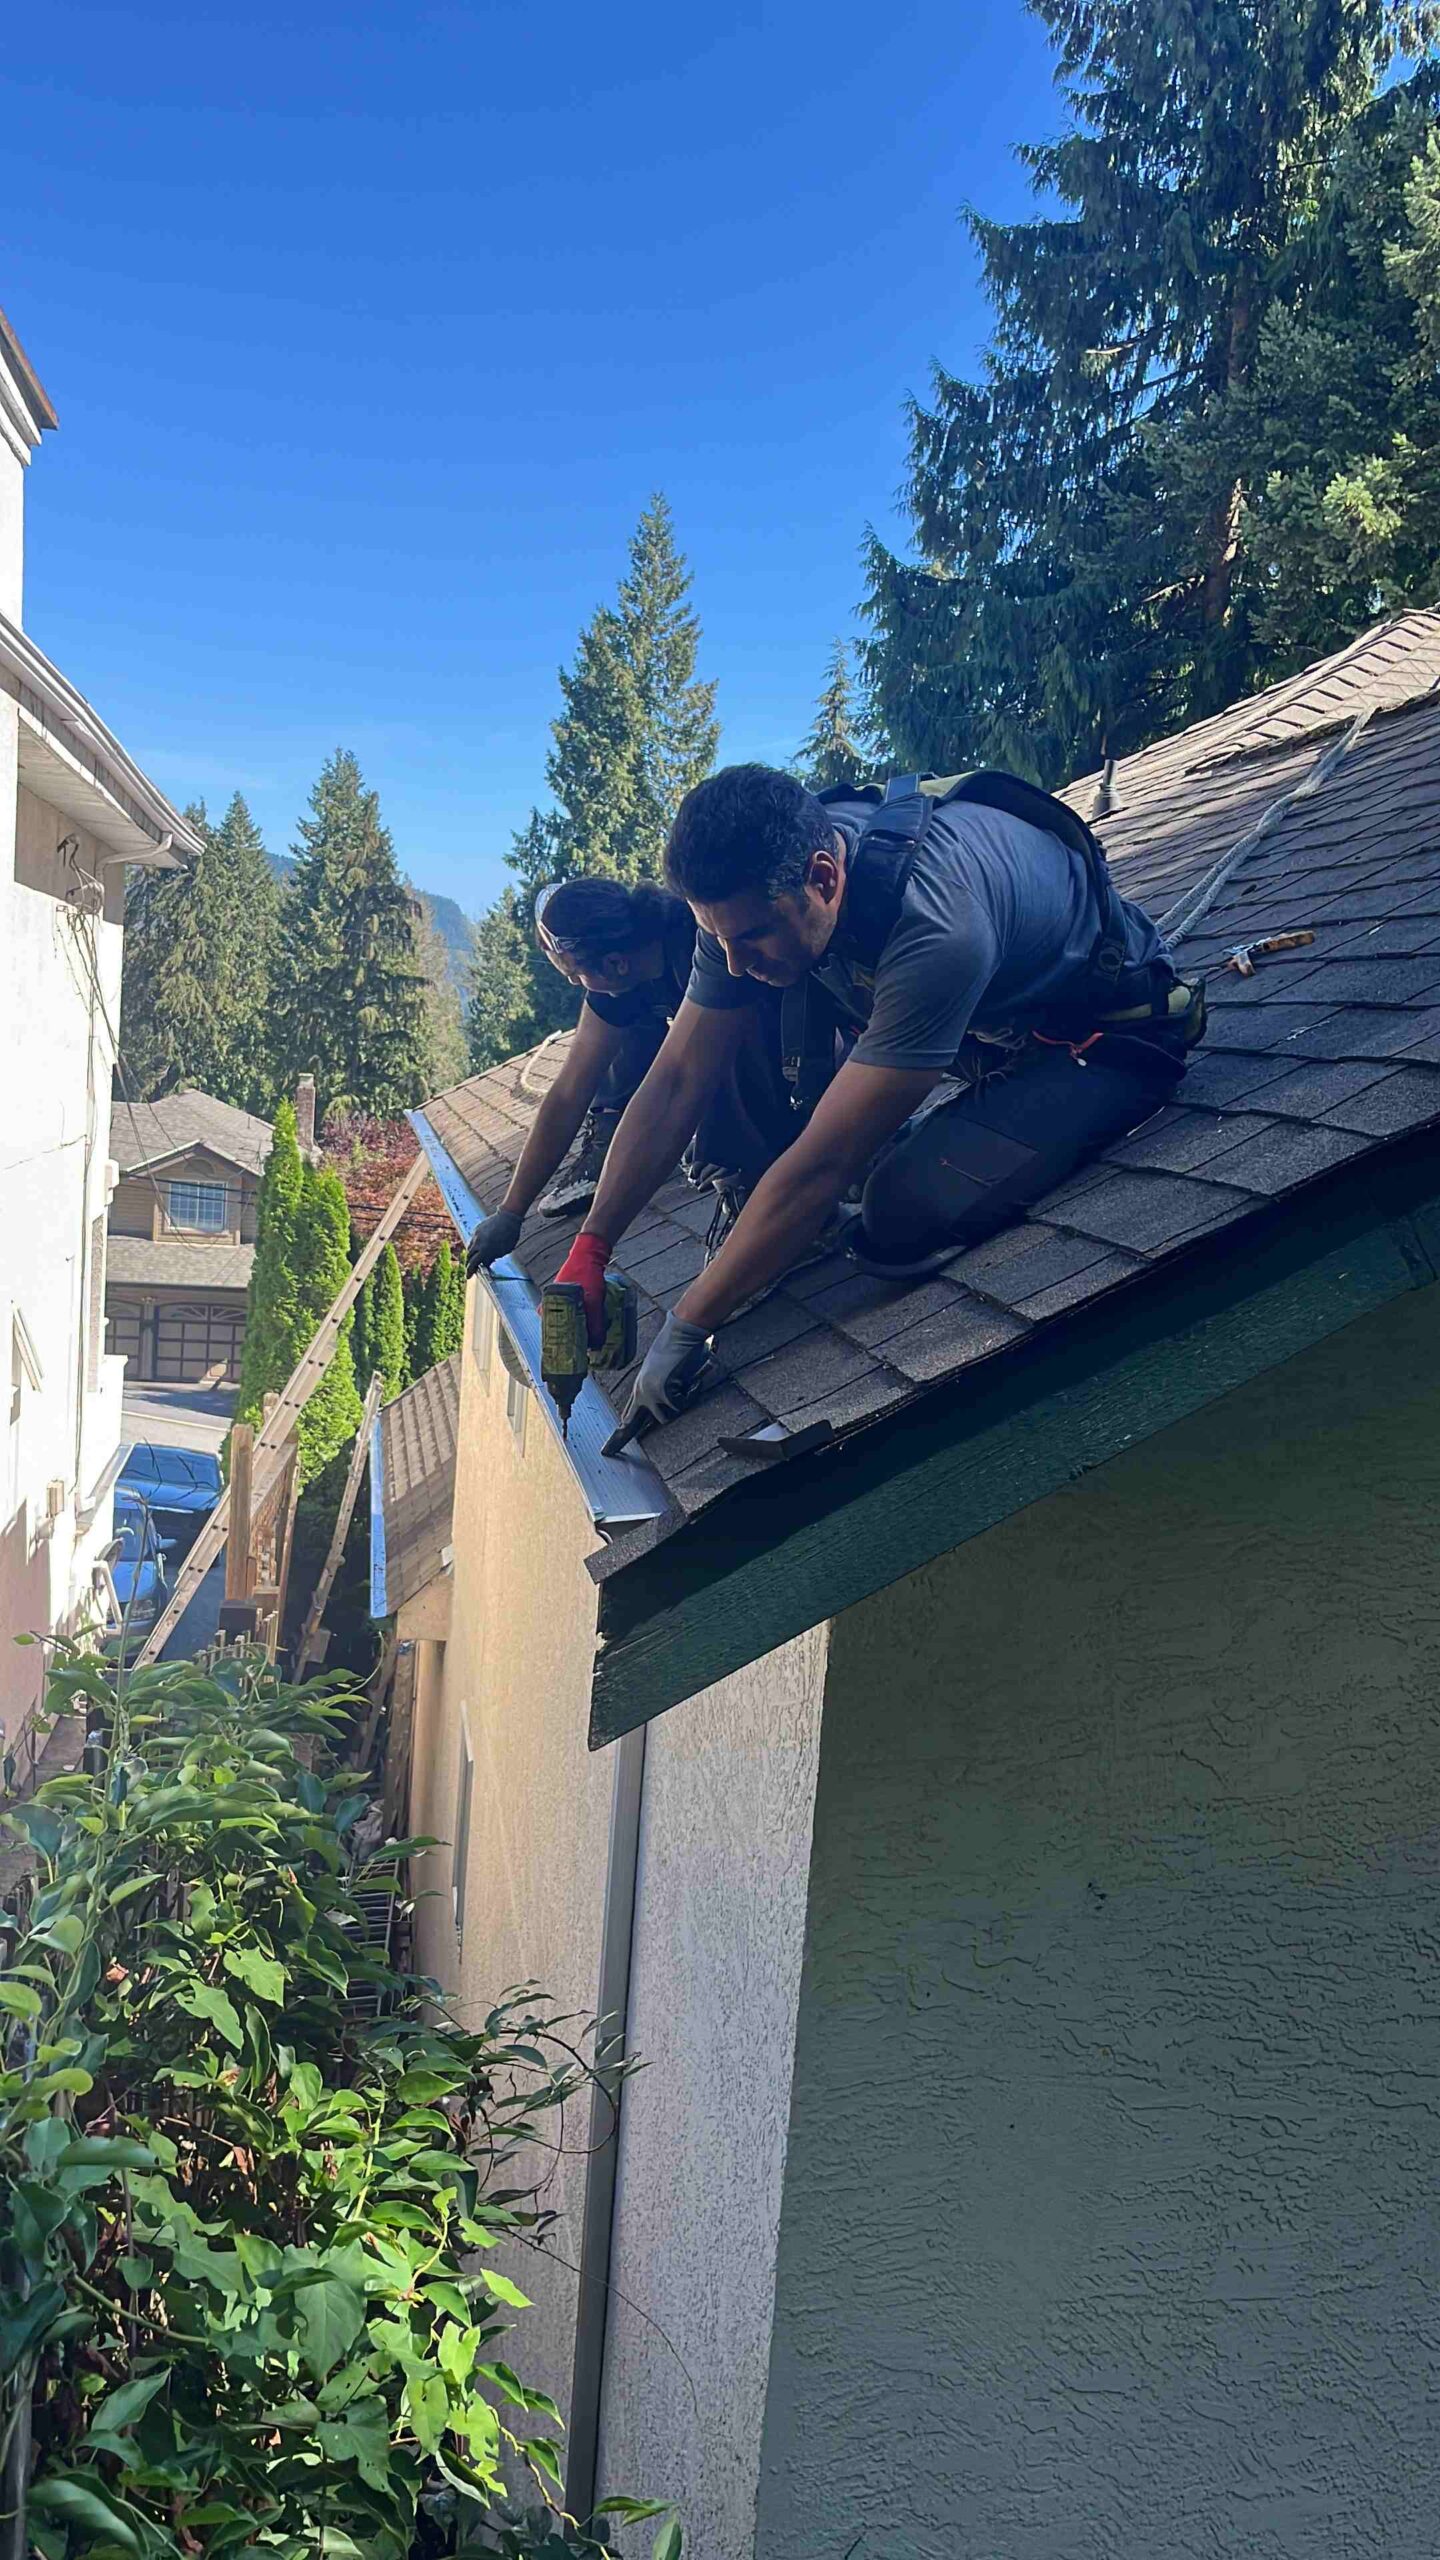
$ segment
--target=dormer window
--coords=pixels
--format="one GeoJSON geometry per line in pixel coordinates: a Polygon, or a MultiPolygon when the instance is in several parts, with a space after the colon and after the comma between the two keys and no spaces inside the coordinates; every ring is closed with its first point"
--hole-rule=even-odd
{"type": "Polygon", "coordinates": [[[227,1227],[226,1191],[225,1185],[190,1181],[171,1181],[167,1187],[167,1213],[170,1226],[205,1233],[222,1233],[227,1227]]]}

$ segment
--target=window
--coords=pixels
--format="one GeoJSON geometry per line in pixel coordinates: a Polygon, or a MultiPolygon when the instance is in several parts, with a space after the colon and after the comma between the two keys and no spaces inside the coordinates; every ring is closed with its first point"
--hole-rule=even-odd
{"type": "Polygon", "coordinates": [[[213,1233],[225,1231],[227,1223],[226,1187],[222,1184],[187,1181],[172,1181],[168,1186],[168,1218],[171,1226],[213,1233]]]}
{"type": "Polygon", "coordinates": [[[459,1793],[452,1860],[452,1901],[457,1938],[464,1939],[470,1822],[473,1779],[473,1763],[466,1735],[462,1729],[459,1739],[459,1793]]]}
{"type": "Polygon", "coordinates": [[[525,1442],[526,1420],[529,1398],[528,1384],[512,1371],[508,1374],[506,1406],[508,1419],[519,1450],[523,1453],[525,1442]]]}

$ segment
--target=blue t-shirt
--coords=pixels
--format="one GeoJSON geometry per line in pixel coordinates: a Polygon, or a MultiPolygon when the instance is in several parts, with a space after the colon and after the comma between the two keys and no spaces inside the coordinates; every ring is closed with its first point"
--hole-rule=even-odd
{"type": "MultiPolygon", "coordinates": [[[[1102,918],[1083,856],[1056,837],[1012,816],[974,803],[956,803],[933,814],[911,869],[898,920],[872,971],[847,945],[844,906],[834,937],[815,975],[860,1032],[851,1055],[859,1063],[910,1070],[948,1071],[968,1033],[997,1040],[1022,1033],[1055,1009],[1086,974],[1102,918]]],[[[700,930],[688,992],[698,1006],[727,1007],[747,1003],[763,991],[755,980],[731,978],[719,941],[700,930]]],[[[1142,909],[1121,898],[1129,964],[1138,966],[1168,958],[1159,930],[1142,909]]],[[[852,850],[858,833],[856,823],[837,814],[836,827],[852,850]]]]}

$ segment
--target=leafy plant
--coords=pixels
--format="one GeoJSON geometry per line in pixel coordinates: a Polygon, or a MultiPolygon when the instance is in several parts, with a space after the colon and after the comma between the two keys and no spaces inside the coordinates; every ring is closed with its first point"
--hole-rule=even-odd
{"type": "MultiPolygon", "coordinates": [[[[0,2361],[8,2448],[29,2405],[36,2449],[28,2497],[30,2542],[48,2560],[195,2560],[262,2552],[277,2560],[404,2560],[439,2512],[449,2512],[467,2545],[515,2560],[604,2550],[559,2511],[558,2411],[505,2360],[501,2342],[527,2296],[493,2260],[499,2243],[543,2240],[545,2218],[506,2172],[589,2071],[534,1993],[507,1994],[476,2033],[445,2020],[436,1986],[408,1980],[366,1939],[357,1887],[397,1889],[402,1843],[356,1874],[346,1846],[367,1801],[335,1758],[353,1702],[333,1680],[287,1689],[261,1664],[210,1675],[183,1663],[133,1674],[119,1691],[99,1660],[75,1654],[53,1676],[51,1705],[98,1708],[110,1736],[103,1769],[53,1780],[13,1817],[39,1855],[38,1889],[0,1990],[8,2037],[0,2083],[0,2361]],[[541,2504],[518,2518],[507,2496],[527,2470],[541,2504]]],[[[619,2501],[626,2521],[665,2511],[619,2501]]],[[[657,2551],[680,2548],[667,2525],[657,2551]]]]}

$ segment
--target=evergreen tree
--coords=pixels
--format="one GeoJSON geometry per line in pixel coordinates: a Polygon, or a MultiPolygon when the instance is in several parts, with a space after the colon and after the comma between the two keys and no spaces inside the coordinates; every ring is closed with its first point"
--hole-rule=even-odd
{"type": "Polygon", "coordinates": [[[631,881],[659,876],[666,832],[682,797],[713,765],[719,733],[714,714],[715,686],[696,677],[700,624],[690,608],[690,572],[676,545],[668,502],[657,494],[638,522],[615,603],[599,608],[580,636],[573,664],[560,674],[561,701],[546,771],[555,807],[534,811],[506,857],[521,886],[505,892],[478,928],[466,1028],[474,1068],[492,1063],[575,1021],[579,998],[534,950],[531,920],[536,892],[557,878],[583,873],[631,881]]]}
{"type": "MultiPolygon", "coordinates": [[[[1042,0],[1029,1],[1056,40],[1070,130],[1023,154],[1048,209],[1013,225],[969,217],[997,318],[982,380],[969,383],[937,370],[931,404],[913,406],[908,500],[920,559],[902,562],[871,539],[867,667],[875,710],[900,762],[946,770],[990,760],[1054,779],[1218,706],[1283,669],[1285,651],[1335,644],[1387,594],[1391,567],[1434,574],[1425,524],[1434,493],[1415,457],[1396,450],[1418,338],[1415,279],[1391,273],[1386,313],[1384,257],[1366,256],[1363,165],[1426,114],[1434,75],[1421,56],[1440,30],[1436,0],[1042,0]],[[1267,623],[1275,583],[1303,584],[1296,534],[1327,548],[1340,588],[1302,634],[1267,623]],[[1345,299],[1357,267],[1367,268],[1385,352],[1378,366],[1351,351],[1337,404],[1314,370],[1324,350],[1354,335],[1345,299]],[[1316,445],[1318,428],[1327,478],[1288,490],[1284,451],[1316,445]]],[[[1405,233],[1424,265],[1425,205],[1414,203],[1405,233]]]]}
{"type": "Polygon", "coordinates": [[[335,1107],[390,1117],[425,1098],[425,991],[416,944],[417,903],[402,882],[375,793],[365,788],[354,754],[339,749],[326,764],[311,794],[310,815],[300,821],[297,865],[286,896],[285,932],[275,1000],[277,1042],[287,1080],[307,1068],[316,1074],[320,1114],[335,1107]]]}
{"type": "Polygon", "coordinates": [[[843,639],[836,639],[812,725],[796,756],[796,771],[808,788],[817,792],[841,784],[866,782],[872,778],[873,764],[865,741],[850,648],[843,639]]]}
{"type": "Polygon", "coordinates": [[[446,1238],[441,1240],[435,1260],[420,1292],[413,1356],[413,1375],[420,1377],[459,1350],[463,1337],[465,1305],[465,1275],[446,1238]]]}
{"type": "Polygon", "coordinates": [[[131,1089],[148,1097],[191,1085],[241,1108],[264,1113],[272,1104],[270,989],[277,947],[279,891],[261,838],[242,796],[236,792],[219,826],[212,825],[201,802],[186,811],[203,848],[182,871],[133,873],[127,898],[122,995],[121,1044],[131,1089]]]}
{"type": "MultiPolygon", "coordinates": [[[[374,1286],[373,1308],[367,1332],[367,1354],[370,1375],[378,1371],[384,1381],[383,1400],[389,1402],[409,1381],[409,1367],[407,1359],[405,1309],[400,1268],[393,1243],[387,1242],[372,1275],[374,1286]]],[[[369,1384],[369,1375],[361,1383],[369,1384]]]]}
{"type": "Polygon", "coordinates": [[[449,952],[422,895],[420,917],[416,930],[417,958],[423,981],[424,1047],[424,1081],[427,1096],[442,1092],[464,1079],[469,1071],[467,1043],[459,999],[451,972],[449,952]]]}
{"type": "MultiPolygon", "coordinates": [[[[303,1167],[303,1190],[296,1255],[298,1357],[334,1301],[349,1272],[349,1212],[342,1181],[332,1168],[307,1164],[303,1167]]],[[[361,1400],[356,1384],[352,1344],[353,1314],[345,1318],[334,1353],[321,1380],[300,1416],[298,1432],[301,1485],[311,1481],[354,1436],[361,1418],[361,1400]]]]}
{"type": "Polygon", "coordinates": [[[258,1189],[256,1241],[247,1293],[246,1318],[235,1419],[259,1424],[266,1394],[282,1387],[292,1371],[296,1356],[298,1293],[295,1264],[304,1175],[293,1105],[285,1100],[276,1112],[271,1146],[258,1189]]]}

